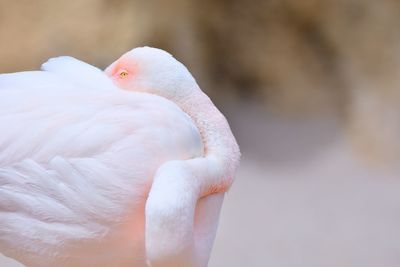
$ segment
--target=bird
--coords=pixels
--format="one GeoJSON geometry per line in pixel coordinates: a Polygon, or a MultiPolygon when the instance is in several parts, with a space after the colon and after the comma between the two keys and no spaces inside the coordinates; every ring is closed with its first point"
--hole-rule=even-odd
{"type": "Polygon", "coordinates": [[[0,74],[0,252],[19,261],[27,266],[57,266],[178,267],[202,267],[207,266],[218,223],[219,214],[224,197],[233,182],[240,159],[240,149],[226,119],[202,90],[186,67],[165,50],[149,47],[138,47],[124,54],[103,71],[93,66],[72,57],[55,57],[43,64],[40,71],[0,74]]]}

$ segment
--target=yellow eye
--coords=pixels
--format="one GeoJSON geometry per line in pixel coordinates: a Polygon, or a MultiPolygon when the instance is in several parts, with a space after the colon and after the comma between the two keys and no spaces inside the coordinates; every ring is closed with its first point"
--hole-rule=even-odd
{"type": "Polygon", "coordinates": [[[121,70],[119,73],[119,77],[122,78],[126,77],[129,73],[125,70],[121,70]]]}

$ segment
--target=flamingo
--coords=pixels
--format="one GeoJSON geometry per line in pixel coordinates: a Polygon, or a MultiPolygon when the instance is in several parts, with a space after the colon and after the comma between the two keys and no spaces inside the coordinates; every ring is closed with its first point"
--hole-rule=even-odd
{"type": "Polygon", "coordinates": [[[149,47],[140,47],[125,53],[104,71],[71,57],[54,58],[43,64],[41,70],[0,75],[0,252],[19,261],[27,266],[53,266],[64,267],[103,266],[200,267],[207,266],[218,222],[219,213],[225,193],[232,183],[240,156],[239,148],[225,118],[202,91],[186,67],[165,51],[149,47]]]}

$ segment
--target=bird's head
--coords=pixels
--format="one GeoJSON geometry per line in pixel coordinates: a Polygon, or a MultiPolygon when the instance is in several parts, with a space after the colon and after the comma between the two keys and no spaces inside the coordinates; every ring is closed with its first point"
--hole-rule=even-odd
{"type": "Polygon", "coordinates": [[[177,100],[187,96],[198,87],[196,81],[184,65],[177,60],[170,54],[160,49],[148,47],[138,47],[126,53],[108,67],[106,68],[105,72],[119,88],[131,91],[145,92],[159,95],[171,100],[177,100]]]}

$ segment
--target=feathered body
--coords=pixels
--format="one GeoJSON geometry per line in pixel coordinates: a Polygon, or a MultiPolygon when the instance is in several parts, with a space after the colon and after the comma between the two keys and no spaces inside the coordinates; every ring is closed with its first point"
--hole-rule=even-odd
{"type": "MultiPolygon", "coordinates": [[[[175,159],[185,159],[201,156],[203,151],[200,135],[189,116],[173,103],[165,98],[144,93],[127,92],[114,87],[107,88],[95,78],[88,87],[66,76],[46,72],[28,72],[0,75],[0,251],[31,266],[33,261],[39,266],[61,266],[64,258],[67,266],[117,266],[143,266],[144,234],[144,205],[155,171],[164,162],[175,159]]],[[[87,73],[82,77],[86,82],[93,78],[87,73]]]]}
{"type": "Polygon", "coordinates": [[[90,65],[70,57],[53,58],[42,66],[42,71],[7,74],[0,75],[0,251],[30,266],[84,267],[93,266],[144,267],[203,267],[207,265],[215,235],[224,194],[231,184],[240,156],[239,148],[225,118],[201,90],[186,67],[166,52],[155,48],[144,47],[131,50],[108,67],[104,72],[90,65]]]}

